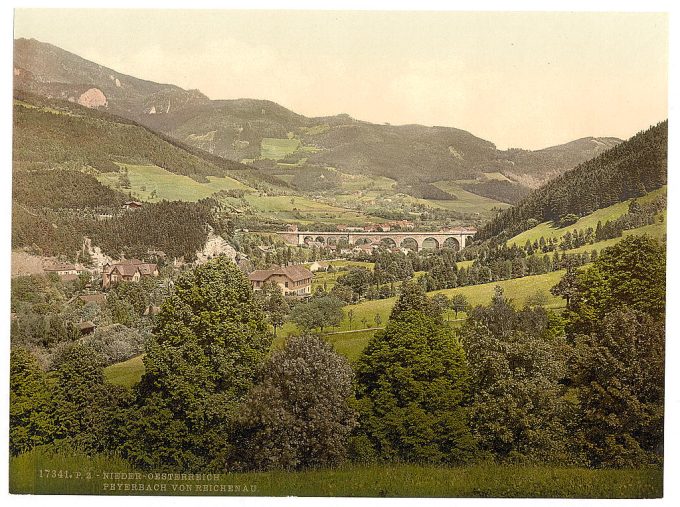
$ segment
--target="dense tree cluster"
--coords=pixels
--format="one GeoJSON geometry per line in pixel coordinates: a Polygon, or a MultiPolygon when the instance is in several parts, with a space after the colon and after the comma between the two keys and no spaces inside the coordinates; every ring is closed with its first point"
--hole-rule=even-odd
{"type": "Polygon", "coordinates": [[[49,208],[54,210],[64,208],[80,209],[87,208],[114,208],[120,206],[126,199],[125,195],[101,184],[94,176],[77,171],[55,169],[57,170],[29,171],[16,171],[13,176],[12,195],[13,202],[29,208],[49,208]]]}
{"type": "Polygon", "coordinates": [[[490,307],[478,307],[471,311],[461,333],[470,366],[472,381],[471,427],[482,451],[501,461],[552,463],[569,463],[569,436],[567,429],[571,408],[564,383],[569,355],[569,349],[562,333],[560,320],[539,306],[517,311],[498,288],[490,307]]]}
{"type": "Polygon", "coordinates": [[[325,191],[337,188],[341,186],[341,178],[339,173],[334,170],[320,167],[318,168],[311,168],[295,171],[291,184],[300,190],[313,192],[318,191],[325,191]]]}
{"type": "Polygon", "coordinates": [[[505,180],[498,180],[494,179],[486,181],[471,183],[461,183],[462,188],[475,194],[511,204],[515,204],[528,195],[530,191],[529,188],[520,184],[505,180]]]}
{"type": "Polygon", "coordinates": [[[201,250],[208,236],[207,225],[213,220],[211,203],[204,201],[193,203],[178,201],[162,201],[154,204],[147,204],[143,208],[125,213],[117,217],[99,222],[95,228],[93,224],[86,224],[88,236],[106,252],[115,257],[122,255],[133,257],[141,252],[143,258],[150,249],[164,252],[170,258],[185,257],[186,261],[194,259],[196,251],[201,250]]]}
{"type": "MultiPolygon", "coordinates": [[[[80,167],[89,166],[101,172],[118,172],[119,167],[115,162],[156,165],[174,173],[190,176],[195,179],[205,181],[208,175],[225,176],[228,169],[212,161],[187,151],[184,146],[131,121],[61,101],[46,107],[27,107],[23,105],[14,105],[14,142],[13,159],[17,167],[50,168],[77,163],[80,167]]],[[[25,100],[36,102],[35,96],[21,96],[25,100]]],[[[236,163],[231,163],[233,168],[246,167],[236,163]]]]}

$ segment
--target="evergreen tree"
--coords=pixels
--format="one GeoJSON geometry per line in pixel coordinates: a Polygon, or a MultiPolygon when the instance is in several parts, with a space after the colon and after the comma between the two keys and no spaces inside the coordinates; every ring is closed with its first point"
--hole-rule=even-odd
{"type": "Polygon", "coordinates": [[[411,287],[402,293],[397,304],[400,310],[393,313],[384,330],[376,333],[362,354],[357,365],[357,396],[360,415],[360,431],[354,446],[361,448],[361,455],[391,461],[397,460],[440,463],[461,463],[472,457],[475,445],[468,426],[466,405],[469,394],[469,377],[465,354],[458,341],[437,315],[423,311],[428,307],[411,287]],[[408,310],[408,301],[414,301],[419,306],[408,310]]]}

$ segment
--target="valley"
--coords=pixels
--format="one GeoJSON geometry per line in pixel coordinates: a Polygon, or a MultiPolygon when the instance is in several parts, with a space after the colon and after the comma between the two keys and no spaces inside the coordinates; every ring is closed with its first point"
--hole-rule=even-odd
{"type": "MultiPolygon", "coordinates": [[[[370,123],[344,114],[308,117],[269,100],[248,98],[215,100],[198,91],[132,77],[36,39],[15,39],[12,175],[11,386],[11,491],[24,494],[34,465],[87,463],[90,469],[225,473],[245,481],[266,478],[273,494],[536,496],[630,497],[661,494],[662,470],[668,120],[647,126],[629,139],[587,137],[539,150],[505,149],[458,127],[370,123]]],[[[71,487],[42,481],[45,493],[100,493],[78,483],[71,487]]]]}

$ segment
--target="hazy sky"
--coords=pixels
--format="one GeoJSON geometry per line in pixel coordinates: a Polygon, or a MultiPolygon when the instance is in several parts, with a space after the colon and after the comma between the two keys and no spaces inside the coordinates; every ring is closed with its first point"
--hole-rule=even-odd
{"type": "Polygon", "coordinates": [[[500,147],[542,148],[589,135],[627,137],[667,117],[667,16],[663,14],[563,13],[484,13],[382,12],[84,10],[16,10],[15,15],[15,37],[32,37],[58,46],[123,73],[150,80],[176,84],[184,88],[197,88],[213,99],[249,97],[272,100],[308,117],[346,113],[356,118],[379,123],[456,126],[495,143],[500,147]]]}

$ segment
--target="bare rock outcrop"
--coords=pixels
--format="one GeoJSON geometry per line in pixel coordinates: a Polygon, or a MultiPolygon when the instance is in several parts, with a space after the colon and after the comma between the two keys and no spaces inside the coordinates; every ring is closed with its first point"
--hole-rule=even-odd
{"type": "Polygon", "coordinates": [[[106,107],[108,104],[107,98],[101,90],[97,88],[91,88],[81,94],[77,102],[82,105],[91,108],[106,107]]]}

